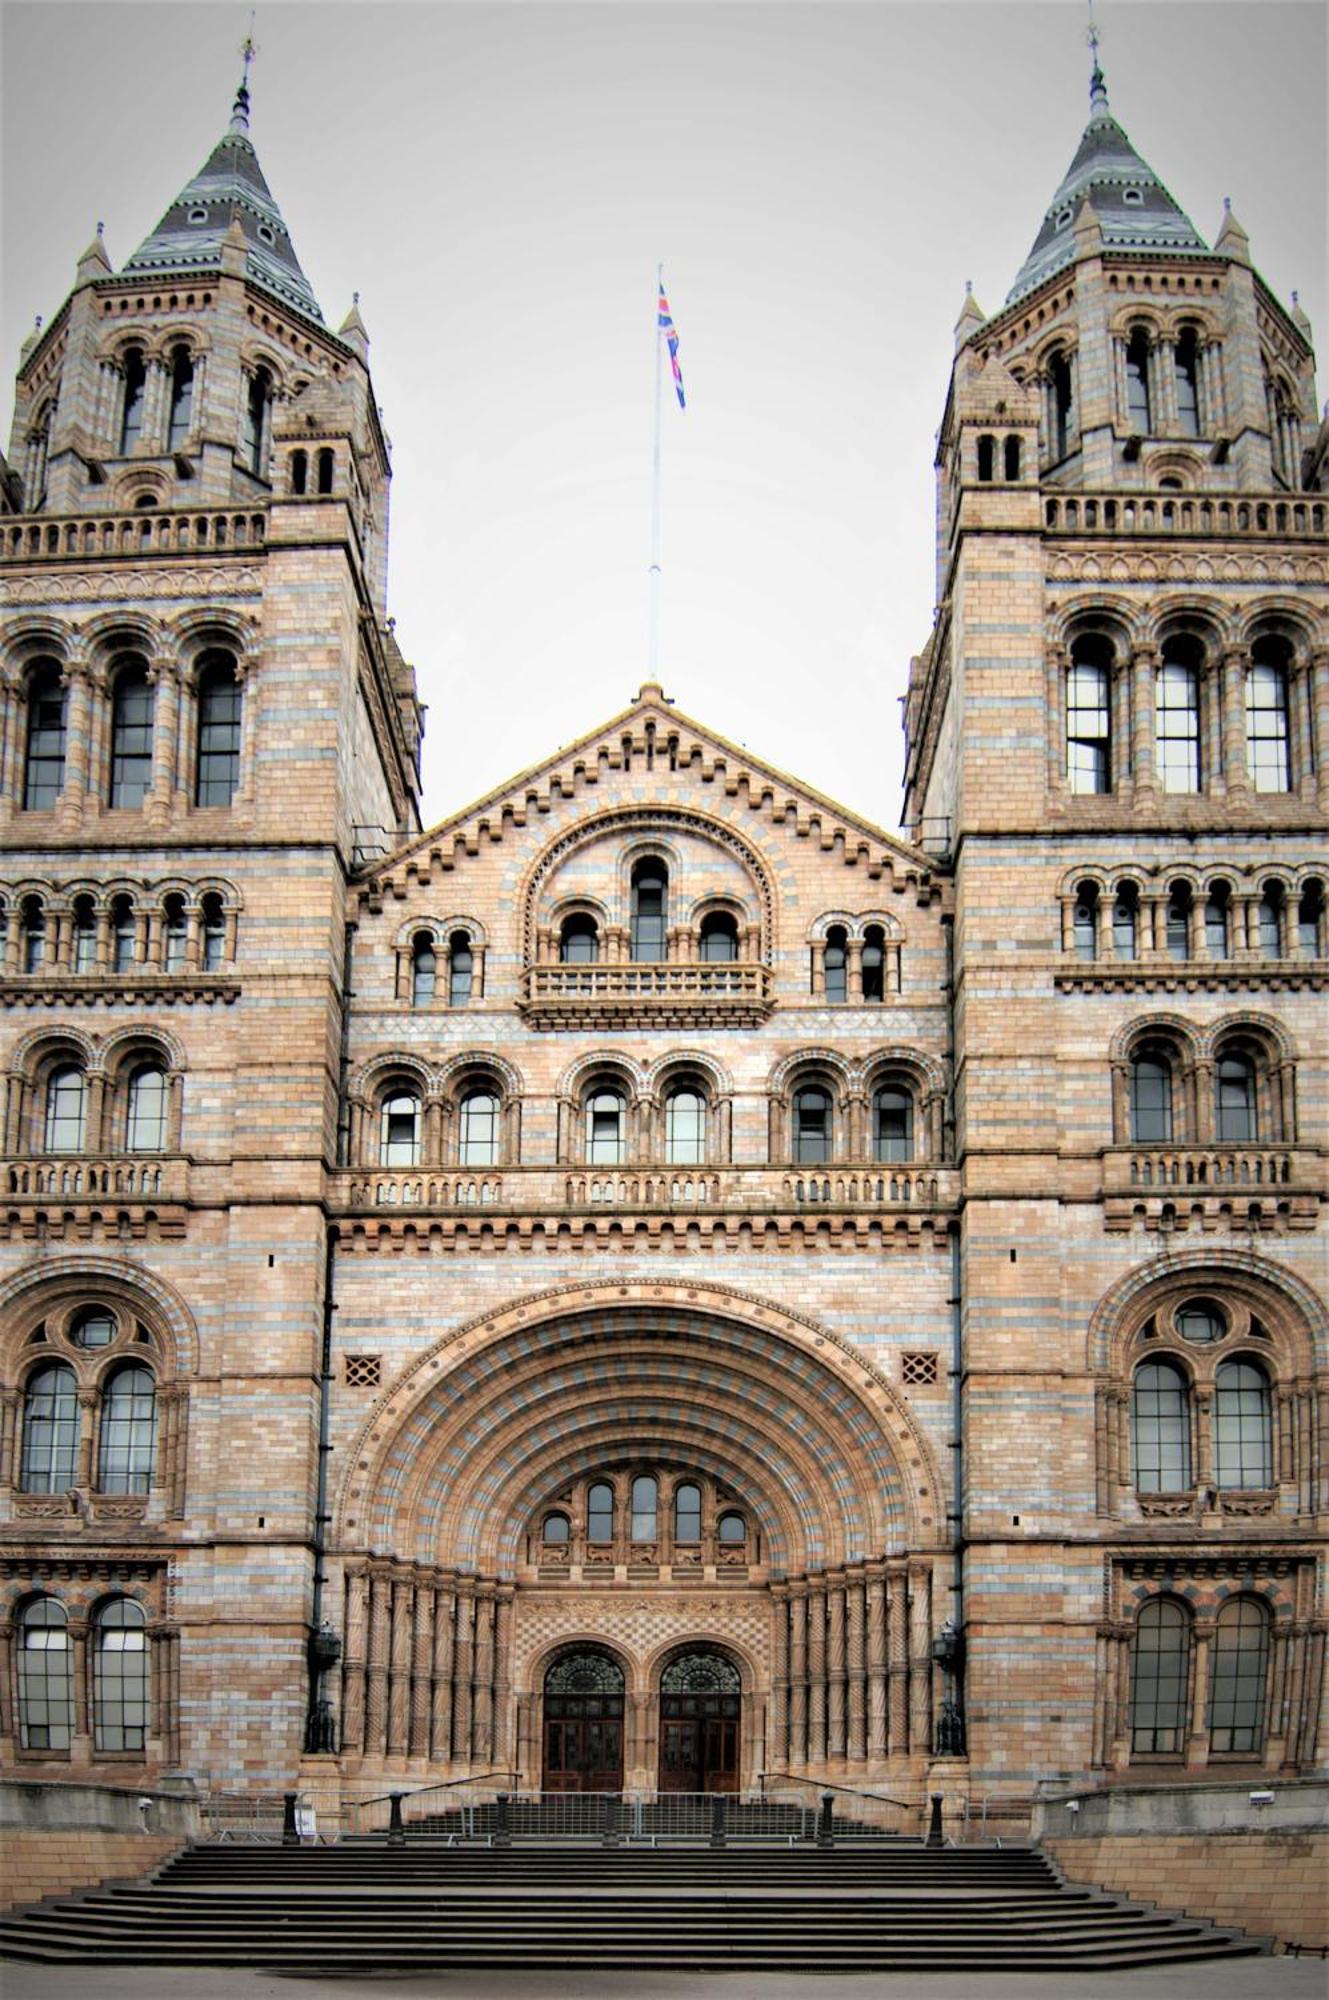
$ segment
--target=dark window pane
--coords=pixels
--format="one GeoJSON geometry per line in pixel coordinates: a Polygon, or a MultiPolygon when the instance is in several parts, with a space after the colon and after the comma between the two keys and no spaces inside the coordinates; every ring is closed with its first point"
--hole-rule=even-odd
{"type": "Polygon", "coordinates": [[[155,1449],[155,1386],[151,1372],[140,1364],[117,1369],[107,1385],[101,1414],[98,1486],[107,1493],[146,1493],[150,1487],[155,1449]]]}
{"type": "Polygon", "coordinates": [[[1270,1389],[1263,1371],[1253,1363],[1241,1361],[1224,1363],[1217,1371],[1213,1410],[1214,1479],[1220,1488],[1267,1489],[1274,1485],[1270,1389]]]}
{"type": "Polygon", "coordinates": [[[793,1108],[793,1151],[795,1163],[820,1164],[830,1160],[832,1107],[829,1093],[818,1087],[806,1087],[796,1093],[793,1108]]]}
{"type": "Polygon", "coordinates": [[[1218,1064],[1216,1083],[1216,1136],[1221,1143],[1245,1143],[1257,1138],[1256,1080],[1253,1065],[1246,1057],[1226,1055],[1218,1064]]]}
{"type": "Polygon", "coordinates": [[[200,681],[198,704],[198,737],[196,802],[199,806],[230,805],[239,781],[242,690],[235,678],[232,662],[207,668],[200,681]]]}
{"type": "Polygon", "coordinates": [[[150,1659],[144,1615],[139,1606],[122,1598],[104,1607],[98,1618],[95,1633],[93,1701],[95,1748],[102,1753],[129,1753],[145,1751],[150,1711],[150,1659]]]}
{"type": "Polygon", "coordinates": [[[1152,1600],[1139,1611],[1131,1659],[1131,1721],[1133,1750],[1147,1753],[1177,1753],[1183,1749],[1189,1718],[1190,1627],[1183,1611],[1169,1600],[1152,1600]]]}
{"type": "Polygon", "coordinates": [[[633,873],[631,921],[631,956],[634,961],[651,962],[665,958],[666,935],[666,874],[662,863],[652,861],[637,863],[633,873]]]}
{"type": "Polygon", "coordinates": [[[80,1425],[74,1373],[65,1364],[51,1364],[39,1369],[29,1380],[24,1398],[22,1459],[20,1477],[21,1490],[32,1493],[63,1493],[74,1486],[80,1425]]]}
{"type": "Polygon", "coordinates": [[[913,1121],[913,1103],[911,1094],[904,1087],[891,1085],[878,1090],[874,1099],[874,1153],[877,1160],[883,1162],[912,1160],[914,1154],[913,1121]]]}
{"type": "Polygon", "coordinates": [[[35,670],[29,684],[27,748],[24,787],[24,807],[29,810],[49,810],[56,804],[63,782],[66,747],[66,694],[60,683],[59,669],[52,665],[35,670]]]}
{"type": "Polygon", "coordinates": [[[113,699],[110,804],[115,807],[132,808],[141,803],[151,784],[154,697],[144,668],[132,667],[120,673],[116,681],[113,699]]]}
{"type": "Polygon", "coordinates": [[[1269,1645],[1269,1619],[1260,1605],[1244,1596],[1225,1605],[1217,1620],[1211,1657],[1209,1718],[1210,1750],[1221,1753],[1258,1753],[1262,1747],[1265,1718],[1265,1693],[1269,1645]]]}
{"type": "Polygon", "coordinates": [[[1145,1364],[1136,1370],[1133,1387],[1133,1435],[1135,1483],[1139,1491],[1177,1493],[1188,1491],[1191,1485],[1190,1438],[1190,1403],[1187,1382],[1176,1368],[1162,1362],[1145,1364]]]}
{"type": "Polygon", "coordinates": [[[72,1660],[64,1610],[54,1599],[42,1597],[24,1607],[19,1624],[18,1697],[21,1745],[28,1750],[68,1751],[73,1731],[73,1695],[72,1660]]]}

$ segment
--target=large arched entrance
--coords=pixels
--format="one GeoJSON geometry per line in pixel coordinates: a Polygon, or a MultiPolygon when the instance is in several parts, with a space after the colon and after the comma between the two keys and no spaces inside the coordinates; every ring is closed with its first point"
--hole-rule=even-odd
{"type": "Polygon", "coordinates": [[[606,1651],[589,1647],[563,1653],[547,1669],[544,1685],[543,1789],[555,1792],[618,1792],[623,1788],[625,1679],[621,1665],[606,1651]]]}
{"type": "Polygon", "coordinates": [[[732,1659],[715,1647],[706,1647],[675,1654],[661,1674],[659,1735],[660,1751],[658,1785],[661,1792],[736,1792],[740,1789],[741,1677],[732,1659]]]}

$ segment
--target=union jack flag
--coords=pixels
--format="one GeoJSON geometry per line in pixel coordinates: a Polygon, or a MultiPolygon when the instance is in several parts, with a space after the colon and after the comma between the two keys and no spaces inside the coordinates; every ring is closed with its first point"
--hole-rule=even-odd
{"type": "Polygon", "coordinates": [[[672,374],[680,408],[686,408],[683,382],[678,357],[679,341],[662,281],[659,288],[658,313],[658,332],[667,340],[672,374]]]}

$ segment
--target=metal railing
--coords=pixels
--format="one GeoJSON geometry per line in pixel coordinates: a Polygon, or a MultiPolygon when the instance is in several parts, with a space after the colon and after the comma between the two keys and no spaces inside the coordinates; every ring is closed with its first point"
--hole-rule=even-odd
{"type": "Polygon", "coordinates": [[[766,1774],[760,1781],[763,1789],[774,1785],[778,1797],[793,1797],[824,1814],[826,1799],[833,1800],[832,1823],[836,1837],[858,1839],[917,1837],[925,1830],[927,1806],[922,1795],[912,1800],[781,1771],[766,1774]]]}

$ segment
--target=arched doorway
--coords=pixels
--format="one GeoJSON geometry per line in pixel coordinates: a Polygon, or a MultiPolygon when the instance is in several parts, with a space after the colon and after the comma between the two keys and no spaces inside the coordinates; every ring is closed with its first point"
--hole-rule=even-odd
{"type": "Polygon", "coordinates": [[[660,1684],[660,1755],[658,1785],[661,1792],[738,1792],[740,1785],[741,1678],[735,1663],[719,1650],[707,1647],[677,1655],[664,1667],[660,1684]]]}
{"type": "Polygon", "coordinates": [[[543,1788],[553,1792],[614,1792],[622,1790],[625,1681],[622,1668],[608,1652],[587,1648],[562,1654],[548,1668],[544,1684],[543,1788]]]}

